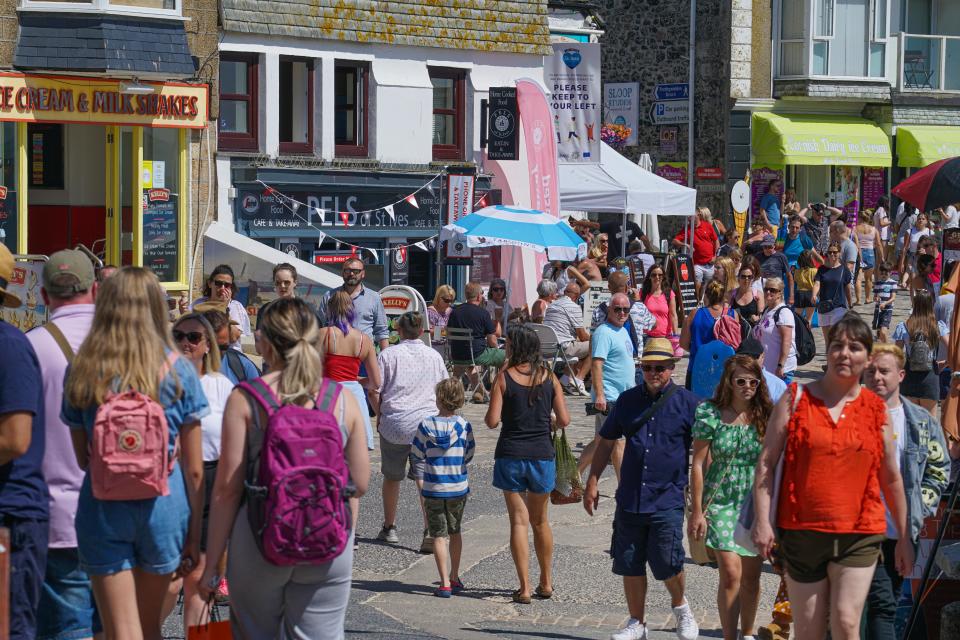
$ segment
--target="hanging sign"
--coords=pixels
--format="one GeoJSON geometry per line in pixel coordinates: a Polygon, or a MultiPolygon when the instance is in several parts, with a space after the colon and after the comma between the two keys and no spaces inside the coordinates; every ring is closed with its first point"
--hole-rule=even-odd
{"type": "Polygon", "coordinates": [[[489,89],[487,158],[491,160],[504,160],[513,161],[518,159],[518,115],[517,92],[516,87],[492,87],[489,89]]]}
{"type": "Polygon", "coordinates": [[[390,266],[389,281],[391,285],[405,285],[408,283],[409,271],[409,247],[398,243],[391,243],[390,260],[390,266]]]}
{"type": "MultiPolygon", "coordinates": [[[[465,174],[449,174],[447,178],[447,223],[452,224],[469,214],[473,211],[475,179],[475,175],[465,174]]],[[[470,249],[462,242],[450,241],[446,243],[446,259],[469,259],[471,255],[470,249]]]]}
{"type": "Polygon", "coordinates": [[[631,130],[624,144],[628,146],[637,146],[637,131],[639,119],[639,83],[635,82],[625,83],[606,83],[604,87],[603,124],[614,124],[626,126],[631,130]]]}
{"type": "Polygon", "coordinates": [[[566,161],[598,162],[600,158],[600,136],[602,95],[601,90],[601,51],[599,43],[562,42],[553,44],[553,55],[545,58],[544,75],[549,93],[559,157],[566,161]]]}

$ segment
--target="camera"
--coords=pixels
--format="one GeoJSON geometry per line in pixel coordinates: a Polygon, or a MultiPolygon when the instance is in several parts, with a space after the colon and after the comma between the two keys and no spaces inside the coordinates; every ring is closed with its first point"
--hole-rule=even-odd
{"type": "Polygon", "coordinates": [[[826,206],[824,203],[814,203],[816,204],[812,204],[811,208],[819,213],[821,213],[825,210],[826,206]]]}
{"type": "Polygon", "coordinates": [[[595,403],[585,403],[585,409],[586,415],[608,415],[609,411],[609,404],[606,409],[602,410],[596,408],[595,403]]]}

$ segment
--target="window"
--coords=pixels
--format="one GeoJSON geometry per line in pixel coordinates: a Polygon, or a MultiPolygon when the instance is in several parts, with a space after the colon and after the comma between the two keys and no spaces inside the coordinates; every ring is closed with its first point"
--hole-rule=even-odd
{"type": "Polygon", "coordinates": [[[364,157],[368,156],[367,121],[368,99],[368,78],[369,70],[366,64],[343,62],[336,62],[335,67],[334,90],[335,95],[334,112],[335,146],[335,155],[340,156],[364,157]]]}
{"type": "Polygon", "coordinates": [[[285,153],[300,153],[309,154],[313,152],[313,75],[314,61],[281,57],[279,65],[279,130],[280,152],[285,153]]]}
{"type": "Polygon", "coordinates": [[[221,54],[220,69],[220,115],[218,124],[219,130],[219,148],[227,150],[255,150],[259,148],[257,131],[258,113],[257,103],[258,91],[258,66],[256,57],[243,57],[230,54],[221,54]]]}
{"type": "Polygon", "coordinates": [[[433,88],[433,125],[432,129],[433,159],[438,160],[462,160],[464,156],[464,95],[465,73],[457,70],[430,68],[430,75],[433,88]]]}
{"type": "Polygon", "coordinates": [[[106,11],[147,14],[161,16],[180,16],[182,12],[182,0],[21,0],[21,8],[26,10],[61,11],[73,11],[77,12],[94,11],[106,11]]]}
{"type": "Polygon", "coordinates": [[[803,40],[804,28],[804,7],[802,2],[781,2],[781,27],[780,31],[781,47],[780,74],[784,76],[802,75],[804,71],[804,53],[805,49],[803,40]]]}
{"type": "Polygon", "coordinates": [[[28,185],[33,188],[50,189],[64,189],[64,164],[65,160],[64,145],[64,125],[60,124],[36,123],[29,123],[27,129],[27,147],[29,174],[28,185]]]}

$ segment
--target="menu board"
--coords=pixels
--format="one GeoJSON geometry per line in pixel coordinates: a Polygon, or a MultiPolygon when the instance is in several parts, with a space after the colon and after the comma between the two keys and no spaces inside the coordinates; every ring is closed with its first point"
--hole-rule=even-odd
{"type": "Polygon", "coordinates": [[[696,309],[697,303],[695,284],[694,266],[690,257],[684,254],[676,254],[671,261],[672,268],[671,273],[674,291],[681,303],[680,308],[681,316],[678,320],[682,323],[685,317],[696,309]]]}
{"type": "Polygon", "coordinates": [[[11,190],[4,186],[0,186],[0,243],[5,243],[12,253],[17,254],[18,229],[16,192],[11,190]]]}
{"type": "Polygon", "coordinates": [[[880,198],[885,195],[887,190],[886,179],[886,168],[876,168],[864,167],[862,170],[862,203],[864,209],[876,209],[880,198]]]}
{"type": "Polygon", "coordinates": [[[143,194],[143,264],[154,271],[161,282],[176,282],[178,278],[178,259],[177,196],[164,189],[150,189],[143,194]]]}

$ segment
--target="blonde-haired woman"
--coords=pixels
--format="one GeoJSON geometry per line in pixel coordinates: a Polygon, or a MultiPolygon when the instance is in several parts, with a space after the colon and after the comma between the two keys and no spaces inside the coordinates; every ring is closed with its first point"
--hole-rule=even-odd
{"type": "Polygon", "coordinates": [[[735,263],[728,257],[720,257],[715,260],[712,280],[719,281],[724,287],[726,296],[729,297],[733,291],[737,288],[737,272],[735,263]]]}
{"type": "Polygon", "coordinates": [[[62,416],[71,429],[78,465],[86,470],[98,448],[89,446],[98,409],[111,393],[132,388],[162,405],[169,430],[168,451],[173,458],[178,437],[181,455],[168,479],[168,495],[140,500],[102,500],[93,496],[89,472],[80,491],[76,521],[80,567],[90,576],[106,638],[161,639],[161,608],[175,570],[190,572],[198,565],[203,501],[202,487],[203,477],[201,419],[210,411],[195,366],[177,352],[170,330],[165,294],[153,272],[139,267],[125,267],[101,285],[91,330],[73,360],[65,384],[62,416]]]}
{"type": "Polygon", "coordinates": [[[446,344],[445,330],[456,298],[456,291],[449,285],[444,284],[439,286],[436,290],[432,303],[427,307],[427,315],[429,326],[433,336],[432,343],[435,346],[441,346],[446,344]]]}
{"type": "MultiPolygon", "coordinates": [[[[210,557],[219,557],[230,546],[227,574],[231,587],[231,624],[234,636],[242,638],[342,638],[345,613],[350,593],[353,553],[353,545],[349,542],[339,556],[324,564],[283,567],[266,562],[258,548],[242,500],[248,459],[247,435],[250,430],[267,423],[267,415],[257,402],[240,388],[230,395],[223,421],[221,456],[213,491],[208,550],[210,557]]],[[[270,372],[258,380],[269,388],[279,404],[312,408],[324,382],[321,357],[317,349],[319,333],[315,314],[304,301],[294,298],[277,300],[266,309],[255,334],[259,351],[270,365],[270,372]]],[[[351,393],[340,393],[330,411],[340,423],[343,440],[343,453],[357,497],[364,495],[368,485],[370,470],[361,410],[351,393]]],[[[213,563],[207,565],[200,582],[201,596],[208,598],[219,579],[213,563]]]]}

